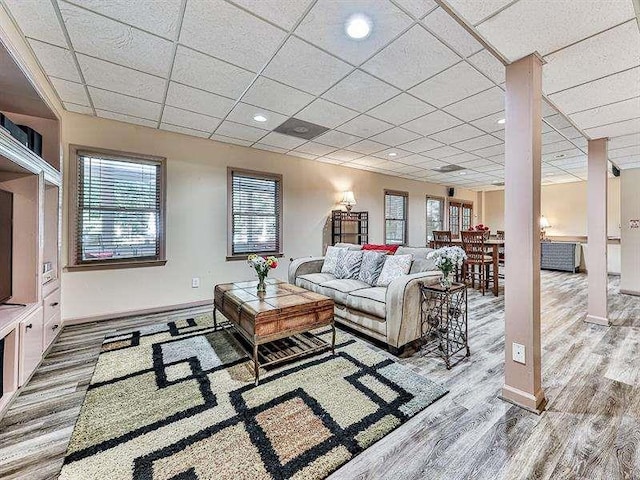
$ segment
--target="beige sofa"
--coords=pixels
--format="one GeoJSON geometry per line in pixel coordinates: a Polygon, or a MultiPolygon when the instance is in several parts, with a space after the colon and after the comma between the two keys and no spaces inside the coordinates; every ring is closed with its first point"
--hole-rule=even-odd
{"type": "MultiPolygon", "coordinates": [[[[405,347],[421,337],[420,318],[420,299],[419,282],[433,284],[438,282],[440,274],[431,261],[426,258],[431,249],[422,247],[399,247],[395,254],[413,254],[413,259],[410,273],[392,281],[388,287],[377,287],[358,280],[350,279],[337,279],[332,273],[321,273],[324,257],[310,257],[294,259],[290,265],[288,274],[290,283],[330,297],[334,300],[336,321],[386,344],[391,353],[400,354],[405,347]]],[[[345,244],[336,245],[351,249],[360,249],[361,245],[345,244]]]]}

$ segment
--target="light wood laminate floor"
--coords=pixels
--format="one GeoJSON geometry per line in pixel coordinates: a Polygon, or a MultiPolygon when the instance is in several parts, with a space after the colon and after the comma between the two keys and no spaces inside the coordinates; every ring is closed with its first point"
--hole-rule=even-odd
{"type": "MultiPolygon", "coordinates": [[[[448,388],[451,392],[334,473],[330,479],[489,479],[494,480],[507,479],[640,479],[640,298],[618,294],[618,278],[610,278],[610,316],[614,325],[608,328],[584,323],[586,304],[586,275],[542,272],[543,384],[549,403],[545,414],[538,416],[497,399],[503,380],[504,332],[503,297],[485,296],[470,290],[469,330],[471,357],[447,372],[441,360],[416,354],[400,361],[448,388]]],[[[64,328],[48,355],[0,423],[0,479],[33,479],[56,478],[105,334],[124,327],[165,321],[167,313],[64,328]]],[[[168,315],[174,318],[184,318],[185,312],[168,315]]]]}

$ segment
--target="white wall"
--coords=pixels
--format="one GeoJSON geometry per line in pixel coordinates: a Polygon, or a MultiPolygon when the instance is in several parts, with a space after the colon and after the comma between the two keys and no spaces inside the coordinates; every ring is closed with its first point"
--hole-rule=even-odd
{"type": "MultiPolygon", "coordinates": [[[[289,258],[322,254],[323,234],[330,211],[337,207],[343,190],[353,190],[358,203],[355,209],[370,211],[370,243],[383,243],[383,189],[409,191],[409,244],[424,245],[426,240],[426,194],[445,196],[445,187],[317,162],[108,120],[69,113],[64,116],[62,124],[66,171],[70,144],[89,146],[167,157],[167,266],[63,273],[63,319],[74,319],[120,313],[212,299],[213,284],[252,278],[253,274],[244,261],[225,261],[227,230],[227,165],[283,174],[283,248],[285,256],[274,275],[285,280],[289,258]],[[200,277],[200,289],[191,288],[191,277],[200,277]]],[[[475,201],[475,192],[456,189],[456,198],[475,201]]],[[[66,266],[68,225],[65,208],[63,262],[66,266]]]]}
{"type": "Polygon", "coordinates": [[[621,260],[622,266],[621,273],[620,290],[624,293],[628,293],[640,295],[640,228],[630,228],[630,220],[640,220],[640,169],[621,170],[621,220],[622,224],[621,233],[621,260]]]}

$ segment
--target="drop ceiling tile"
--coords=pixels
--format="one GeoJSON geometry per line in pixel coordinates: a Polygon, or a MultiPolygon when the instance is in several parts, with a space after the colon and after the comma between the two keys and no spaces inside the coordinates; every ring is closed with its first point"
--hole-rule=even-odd
{"type": "Polygon", "coordinates": [[[640,132],[640,118],[638,118],[593,128],[586,129],[585,132],[590,138],[598,138],[622,136],[638,132],[640,132]]]}
{"type": "Polygon", "coordinates": [[[407,89],[460,61],[460,57],[420,25],[416,25],[364,64],[363,69],[403,89],[407,89]]]}
{"type": "MultiPolygon", "coordinates": [[[[495,132],[493,132],[492,135],[502,139],[503,140],[505,140],[505,131],[503,130],[495,132]]],[[[542,130],[543,132],[545,131],[544,127],[544,123],[543,126],[542,130]]]]}
{"type": "Polygon", "coordinates": [[[542,133],[542,145],[558,142],[565,140],[565,137],[561,135],[561,134],[554,130],[551,131],[546,133],[542,133]]]}
{"type": "Polygon", "coordinates": [[[483,162],[481,161],[487,162],[483,165],[476,163],[474,167],[473,167],[476,171],[485,173],[492,172],[498,172],[504,170],[504,166],[499,164],[494,163],[488,160],[483,159],[473,162],[483,162]]]}
{"type": "Polygon", "coordinates": [[[443,145],[443,144],[434,140],[424,137],[405,143],[401,145],[402,148],[411,152],[416,153],[426,152],[427,151],[432,150],[443,145]]]}
{"type": "Polygon", "coordinates": [[[339,148],[343,148],[353,144],[363,139],[357,136],[333,130],[313,139],[315,142],[339,148]]]}
{"type": "Polygon", "coordinates": [[[464,162],[461,165],[466,168],[475,170],[480,169],[484,169],[488,168],[496,170],[503,167],[501,165],[497,165],[490,161],[485,159],[476,159],[478,158],[472,160],[464,162]]]}
{"type": "Polygon", "coordinates": [[[398,4],[416,18],[418,19],[423,17],[427,13],[437,7],[437,3],[433,0],[396,0],[397,5],[398,4]]]}
{"type": "Polygon", "coordinates": [[[149,73],[163,77],[168,75],[173,52],[173,46],[171,42],[89,11],[61,1],[59,6],[75,51],[86,54],[149,73]]]}
{"type": "Polygon", "coordinates": [[[359,65],[376,51],[380,49],[411,24],[411,18],[390,2],[375,0],[319,0],[296,29],[295,34],[354,65],[359,65]],[[356,41],[347,36],[345,32],[345,23],[354,15],[362,15],[363,11],[370,20],[372,27],[370,34],[364,39],[356,41]]]}
{"type": "Polygon", "coordinates": [[[156,128],[157,121],[150,120],[128,115],[104,110],[96,109],[96,113],[98,117],[105,118],[128,123],[144,126],[152,128],[156,128]]]}
{"type": "Polygon", "coordinates": [[[510,60],[514,61],[536,51],[542,56],[610,28],[634,17],[633,2],[584,2],[572,0],[556,0],[547,8],[541,7],[540,0],[520,0],[478,26],[478,30],[493,46],[510,60]]]}
{"type": "Polygon", "coordinates": [[[253,142],[241,139],[239,139],[222,135],[216,134],[215,134],[211,136],[211,140],[215,140],[220,142],[233,144],[243,146],[250,146],[253,142]]]}
{"type": "Polygon", "coordinates": [[[206,132],[199,130],[194,129],[181,126],[164,123],[160,123],[160,129],[163,130],[170,131],[176,133],[180,133],[186,135],[199,137],[204,138],[208,138],[211,132],[206,132]]]}
{"type": "Polygon", "coordinates": [[[89,115],[93,115],[93,109],[90,107],[75,104],[67,102],[63,102],[63,105],[66,110],[77,113],[89,115]]]}
{"type": "Polygon", "coordinates": [[[72,82],[66,80],[54,78],[49,78],[55,88],[56,92],[63,102],[69,102],[81,105],[88,106],[90,105],[88,97],[87,97],[85,88],[83,84],[72,82]]]}
{"type": "Polygon", "coordinates": [[[261,129],[225,120],[218,127],[215,132],[215,134],[247,141],[254,142],[262,138],[268,132],[261,129]]]}
{"type": "Polygon", "coordinates": [[[444,108],[445,111],[464,120],[469,121],[477,119],[493,113],[499,112],[504,110],[504,104],[505,94],[503,90],[498,87],[494,87],[444,108]]]}
{"type": "Polygon", "coordinates": [[[85,80],[88,85],[98,87],[107,90],[117,91],[119,93],[157,102],[162,102],[164,95],[166,84],[164,79],[105,61],[83,55],[77,55],[78,62],[83,73],[85,80]]]}
{"type": "Polygon", "coordinates": [[[300,146],[304,143],[306,143],[306,140],[278,133],[279,132],[269,132],[265,137],[260,140],[260,142],[269,145],[284,148],[290,150],[300,146]]]}
{"type": "Polygon", "coordinates": [[[318,157],[314,160],[324,163],[325,163],[337,165],[342,165],[344,162],[337,160],[325,157],[318,157]]]}
{"type": "Polygon", "coordinates": [[[478,137],[473,138],[453,144],[454,147],[470,152],[476,151],[488,147],[503,144],[502,140],[497,138],[490,135],[483,135],[478,137]]]}
{"type": "Polygon", "coordinates": [[[450,144],[479,136],[485,134],[482,131],[468,124],[463,124],[441,132],[432,135],[429,137],[443,143],[450,144]]]}
{"type": "Polygon", "coordinates": [[[289,118],[283,115],[240,102],[233,109],[228,115],[227,119],[235,122],[267,130],[273,130],[289,118]],[[268,119],[264,122],[257,122],[253,117],[259,114],[268,119]]]}
{"type": "Polygon", "coordinates": [[[478,119],[471,122],[470,123],[474,126],[481,129],[488,133],[492,133],[498,131],[504,130],[505,126],[504,122],[501,124],[497,121],[504,120],[506,115],[504,111],[501,111],[478,119]]]}
{"type": "Polygon", "coordinates": [[[287,155],[293,156],[306,159],[313,160],[317,159],[318,157],[317,155],[309,154],[301,152],[295,151],[297,150],[292,150],[287,153],[287,155]]]}
{"type": "Polygon", "coordinates": [[[384,102],[390,98],[400,93],[399,90],[383,82],[360,70],[356,70],[349,75],[323,94],[324,98],[357,111],[361,113],[371,108],[384,102]]]}
{"type": "Polygon", "coordinates": [[[405,178],[413,178],[412,175],[419,172],[422,172],[423,169],[415,166],[405,165],[401,164],[397,164],[397,165],[393,167],[392,171],[399,173],[401,173],[406,174],[405,178]]]}
{"type": "Polygon", "coordinates": [[[338,150],[331,153],[325,155],[326,157],[345,162],[348,162],[354,160],[363,156],[362,154],[347,150],[338,150]]]}
{"type": "Polygon", "coordinates": [[[161,111],[161,104],[127,96],[112,92],[92,87],[88,87],[89,93],[96,109],[107,110],[112,112],[158,121],[161,111]]]}
{"type": "Polygon", "coordinates": [[[362,157],[351,162],[350,161],[350,166],[361,165],[361,166],[374,167],[380,165],[384,163],[384,160],[375,157],[365,156],[367,157],[362,157]]]}
{"type": "Polygon", "coordinates": [[[626,71],[617,73],[591,82],[550,95],[549,97],[564,113],[569,114],[595,107],[624,100],[638,95],[640,91],[640,67],[636,67],[626,71]]]}
{"type": "Polygon", "coordinates": [[[173,82],[170,82],[167,94],[166,104],[206,115],[222,118],[229,113],[234,104],[234,100],[187,86],[173,82]]]}
{"type": "Polygon", "coordinates": [[[504,154],[505,152],[505,146],[503,142],[486,148],[479,149],[474,151],[474,154],[483,157],[490,157],[495,155],[504,154]]]}
{"type": "Polygon", "coordinates": [[[340,126],[339,130],[346,133],[362,137],[369,137],[377,134],[394,126],[382,121],[366,115],[361,115],[340,126]]]}
{"type": "Polygon", "coordinates": [[[463,27],[451,16],[441,8],[437,8],[426,16],[422,23],[434,34],[460,55],[466,57],[478,52],[484,47],[463,27]]]}
{"type": "Polygon", "coordinates": [[[640,145],[634,145],[617,149],[609,150],[609,158],[612,159],[629,156],[636,155],[640,155],[640,145]]]}
{"type": "Polygon", "coordinates": [[[570,115],[570,118],[583,130],[589,128],[630,119],[640,117],[640,96],[608,105],[594,108],[570,115]]]}
{"type": "Polygon", "coordinates": [[[440,110],[435,111],[404,124],[403,127],[410,130],[423,135],[428,135],[460,124],[463,122],[445,112],[440,110]]]}
{"type": "Polygon", "coordinates": [[[356,117],[359,113],[337,104],[318,98],[306,107],[295,116],[297,118],[329,128],[334,128],[356,117]]]}
{"type": "Polygon", "coordinates": [[[71,0],[76,4],[122,22],[172,40],[176,39],[182,0],[137,0],[133,2],[125,0],[118,0],[105,2],[104,0],[71,0]]]}
{"type": "Polygon", "coordinates": [[[485,49],[469,57],[468,61],[484,74],[496,83],[500,84],[504,82],[506,78],[505,73],[505,67],[500,60],[493,56],[490,52],[485,49]]]}
{"type": "Polygon", "coordinates": [[[72,54],[69,50],[34,40],[29,40],[29,43],[33,50],[39,62],[47,75],[53,76],[80,83],[81,79],[72,54]]]}
{"type": "Polygon", "coordinates": [[[640,132],[626,135],[610,137],[608,144],[610,150],[636,145],[640,145],[640,132]]]}
{"type": "Polygon", "coordinates": [[[161,122],[202,131],[213,132],[220,123],[221,119],[188,111],[167,105],[165,105],[161,122]]]}
{"type": "Polygon", "coordinates": [[[411,152],[407,151],[397,148],[388,148],[388,149],[375,153],[372,156],[383,159],[393,161],[398,161],[406,157],[413,155],[411,152]]]}
{"type": "Polygon", "coordinates": [[[504,165],[505,161],[505,155],[503,154],[499,154],[501,155],[497,155],[489,157],[487,159],[497,164],[501,164],[504,165]]]}
{"type": "Polygon", "coordinates": [[[316,156],[326,155],[336,150],[336,147],[327,146],[319,143],[313,142],[308,142],[295,148],[294,152],[299,152],[316,156]]]}
{"type": "Polygon", "coordinates": [[[396,127],[371,137],[371,140],[391,146],[396,146],[420,138],[420,135],[405,129],[398,127],[396,127]]]}
{"type": "Polygon", "coordinates": [[[631,21],[599,34],[545,57],[546,62],[543,72],[543,88],[545,93],[549,94],[600,78],[604,76],[640,65],[640,32],[636,21],[631,21]]]}
{"type": "Polygon", "coordinates": [[[51,2],[42,2],[19,0],[5,0],[5,3],[25,36],[67,48],[67,43],[51,2]]]}
{"type": "Polygon", "coordinates": [[[463,153],[463,151],[454,147],[448,146],[445,146],[424,152],[424,155],[430,158],[437,159],[444,159],[451,156],[458,154],[463,153]]]}
{"type": "Polygon", "coordinates": [[[311,2],[307,0],[234,0],[234,3],[271,22],[289,31],[302,16],[311,2]]]}
{"type": "Polygon", "coordinates": [[[348,147],[349,150],[363,154],[368,155],[387,149],[387,145],[382,144],[368,139],[365,139],[348,147]]]}
{"type": "MultiPolygon", "coordinates": [[[[449,164],[459,165],[463,163],[478,159],[478,157],[472,154],[465,152],[459,154],[451,156],[446,158],[446,163],[449,164]]],[[[468,169],[469,167],[464,166],[468,169]]]]}
{"type": "Polygon", "coordinates": [[[573,144],[565,140],[557,142],[551,144],[543,145],[541,149],[543,159],[548,158],[545,156],[559,152],[568,151],[572,151],[579,152],[579,150],[575,148],[573,144]]]}
{"type": "Polygon", "coordinates": [[[406,93],[403,93],[395,97],[370,110],[367,114],[376,118],[386,121],[395,125],[399,125],[406,122],[436,110],[432,106],[406,93]]]}
{"type": "Polygon", "coordinates": [[[584,139],[583,135],[575,128],[571,126],[561,129],[560,128],[560,133],[569,139],[584,139]]]}
{"type": "Polygon", "coordinates": [[[352,69],[348,64],[295,37],[290,37],[263,71],[263,75],[291,86],[316,95],[321,94],[347,74],[352,69]]]}
{"type": "Polygon", "coordinates": [[[440,163],[437,161],[421,155],[416,154],[412,154],[402,158],[400,161],[404,164],[421,166],[421,168],[428,168],[421,165],[427,163],[440,163]]]}
{"type": "Polygon", "coordinates": [[[543,120],[553,127],[558,130],[572,126],[567,120],[566,118],[558,113],[558,114],[553,115],[545,117],[543,120]]]}
{"type": "Polygon", "coordinates": [[[180,34],[180,43],[257,73],[275,52],[286,35],[284,31],[222,0],[190,0],[187,4],[180,34]]]}
{"type": "Polygon", "coordinates": [[[297,112],[313,101],[314,97],[304,92],[262,76],[259,76],[242,98],[243,102],[261,107],[290,116],[297,112]]]}
{"type": "Polygon", "coordinates": [[[494,86],[492,82],[468,64],[465,62],[460,62],[452,67],[421,83],[410,90],[410,93],[438,107],[442,107],[456,102],[494,86]]]}
{"type": "Polygon", "coordinates": [[[252,148],[279,153],[283,154],[287,152],[289,149],[278,147],[260,143],[256,143],[252,145],[252,148]]]}

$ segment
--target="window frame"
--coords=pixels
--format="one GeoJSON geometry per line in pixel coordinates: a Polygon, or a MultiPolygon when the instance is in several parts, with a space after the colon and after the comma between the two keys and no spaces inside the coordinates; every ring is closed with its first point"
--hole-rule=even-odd
{"type": "Polygon", "coordinates": [[[233,247],[233,179],[234,173],[237,173],[259,179],[277,181],[277,187],[278,201],[277,206],[278,210],[277,221],[277,241],[278,251],[261,251],[251,252],[260,255],[273,256],[279,258],[283,257],[283,220],[284,216],[283,207],[283,178],[282,174],[232,167],[227,167],[227,254],[226,261],[247,260],[249,253],[243,253],[233,254],[233,247]]]}
{"type": "Polygon", "coordinates": [[[385,189],[383,197],[383,215],[384,219],[383,230],[384,245],[391,245],[387,243],[387,220],[402,220],[404,223],[404,230],[403,234],[404,238],[404,243],[394,244],[392,245],[397,245],[404,246],[408,245],[408,230],[409,208],[409,193],[405,191],[401,191],[385,189]],[[388,219],[386,215],[386,197],[389,196],[398,196],[403,197],[404,201],[404,219],[388,219]]]}
{"type": "Polygon", "coordinates": [[[157,156],[78,145],[70,145],[68,182],[67,186],[69,190],[68,201],[69,212],[68,223],[68,242],[69,246],[66,271],[81,270],[97,270],[162,266],[167,263],[166,254],[166,212],[167,180],[166,157],[157,156]],[[78,238],[78,214],[80,186],[78,184],[79,166],[80,158],[84,154],[92,154],[97,157],[134,163],[153,163],[159,165],[160,179],[159,234],[158,247],[159,253],[157,258],[140,260],[134,258],[94,260],[89,263],[79,263],[77,257],[77,252],[81,242],[78,238]]]}
{"type": "Polygon", "coordinates": [[[467,209],[470,211],[470,218],[469,216],[470,225],[468,226],[473,226],[473,222],[474,202],[465,200],[450,199],[447,203],[447,207],[448,217],[446,222],[449,228],[452,233],[452,239],[457,239],[461,238],[460,232],[467,230],[463,228],[464,214],[464,210],[467,209]],[[452,219],[451,212],[451,208],[452,206],[458,209],[457,221],[458,233],[454,234],[451,223],[452,219]]]}
{"type": "Polygon", "coordinates": [[[426,245],[429,245],[430,240],[429,239],[429,227],[428,206],[429,200],[435,200],[440,202],[441,206],[440,210],[441,222],[441,228],[438,230],[444,230],[446,225],[448,225],[448,220],[445,215],[448,207],[446,197],[431,195],[427,194],[425,201],[425,212],[426,226],[425,224],[426,245]]]}

